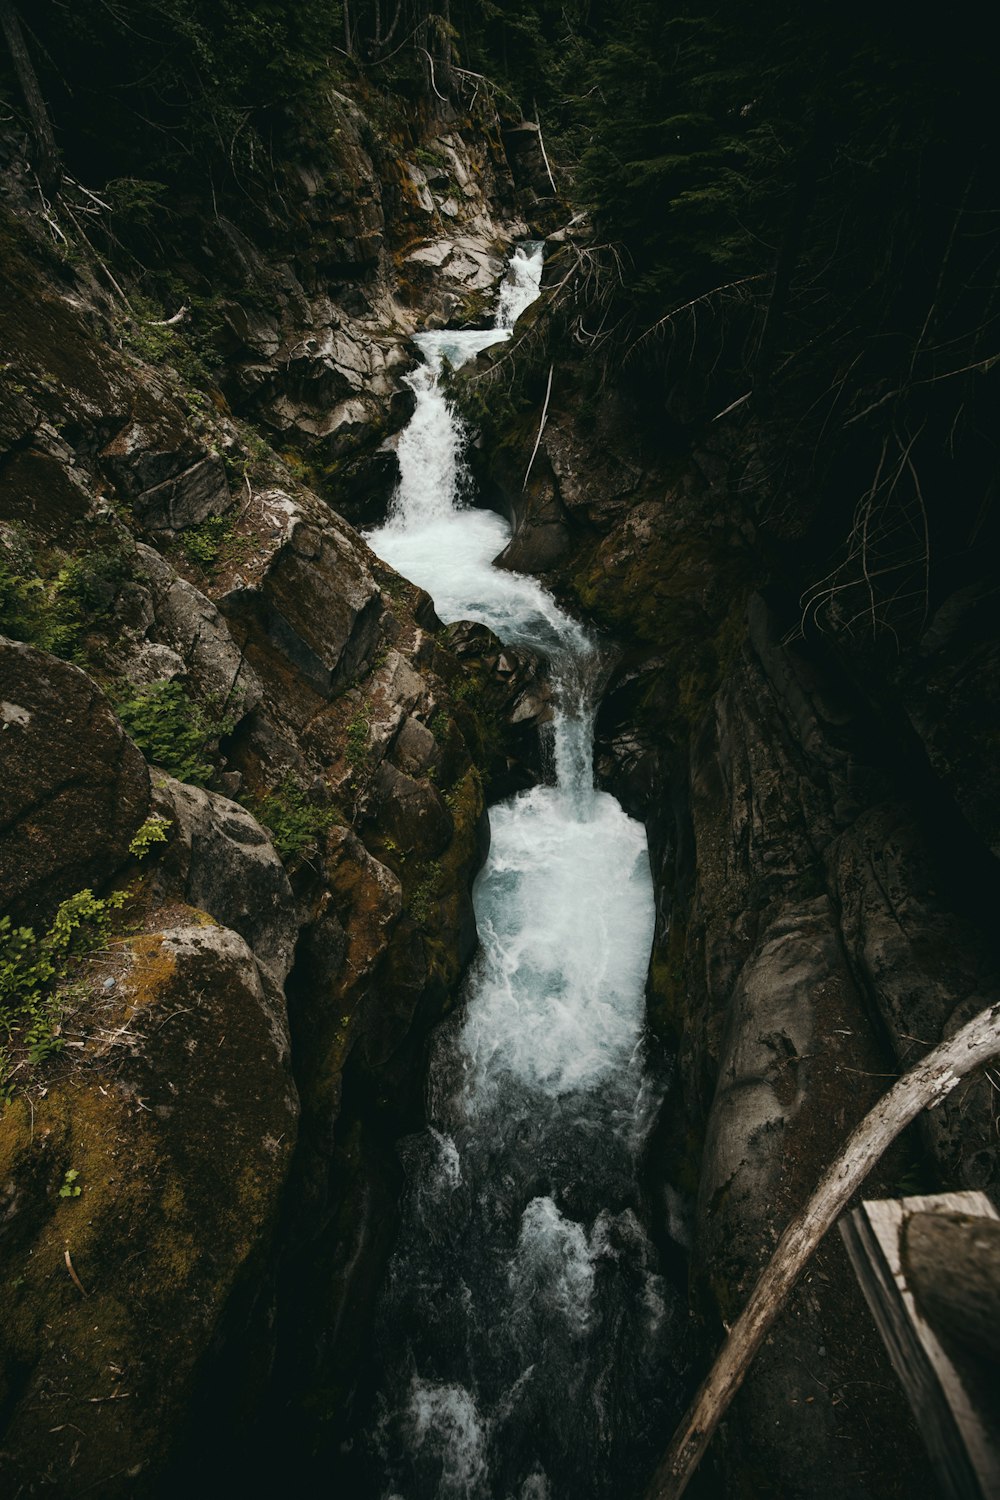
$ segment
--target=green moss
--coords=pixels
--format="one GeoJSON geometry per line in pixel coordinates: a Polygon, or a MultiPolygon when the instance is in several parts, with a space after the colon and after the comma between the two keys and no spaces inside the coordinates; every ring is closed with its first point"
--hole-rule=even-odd
{"type": "Polygon", "coordinates": [[[444,890],[443,874],[441,864],[437,861],[429,861],[424,867],[422,876],[410,893],[407,904],[411,917],[422,926],[428,922],[436,902],[444,890]]]}

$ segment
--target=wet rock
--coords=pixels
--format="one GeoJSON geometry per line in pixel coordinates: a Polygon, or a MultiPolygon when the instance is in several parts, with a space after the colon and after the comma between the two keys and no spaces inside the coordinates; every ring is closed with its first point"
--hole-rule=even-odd
{"type": "Polygon", "coordinates": [[[101,886],[126,861],[129,842],[145,816],[149,801],[149,780],[144,759],[122,730],[103,694],[80,669],[29,646],[0,637],[0,746],[4,760],[0,787],[0,909],[32,920],[81,888],[101,886]]]}
{"type": "Polygon", "coordinates": [[[418,775],[428,769],[437,758],[437,743],[431,731],[412,715],[405,719],[395,739],[392,749],[393,757],[400,770],[411,775],[418,775]]]}
{"type": "Polygon", "coordinates": [[[429,859],[437,856],[447,847],[453,832],[452,820],[441,798],[429,781],[414,779],[384,760],[379,770],[376,786],[376,815],[380,833],[391,838],[405,854],[429,859]]]}
{"type": "Polygon", "coordinates": [[[499,800],[524,787],[535,784],[542,778],[543,736],[555,713],[545,662],[531,650],[506,646],[484,625],[462,621],[447,627],[445,641],[465,667],[462,704],[472,721],[470,728],[477,731],[486,763],[490,800],[499,800]]]}
{"type": "Polygon", "coordinates": [[[542,574],[549,572],[566,559],[573,547],[573,540],[567,518],[555,486],[550,477],[543,472],[533,472],[528,489],[517,504],[514,535],[495,561],[496,566],[519,572],[542,574]]]}

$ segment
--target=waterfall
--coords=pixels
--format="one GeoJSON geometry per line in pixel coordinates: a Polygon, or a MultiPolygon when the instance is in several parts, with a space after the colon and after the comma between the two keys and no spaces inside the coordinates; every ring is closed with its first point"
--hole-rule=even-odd
{"type": "Polygon", "coordinates": [[[380,1313],[378,1408],[365,1442],[370,1493],[382,1500],[575,1500],[639,1494],[664,1430],[669,1430],[671,1297],[640,1221],[639,1158],[656,1093],[643,1044],[645,973],[653,931],[653,896],[644,829],[593,784],[593,723],[601,676],[601,646],[534,579],[492,567],[510,532],[500,516],[464,505],[463,434],[438,382],[444,359],[456,367],[504,337],[538,290],[543,247],[531,244],[515,251],[492,330],[426,333],[416,339],[426,362],[410,377],[417,405],[399,447],[401,481],[388,522],[368,538],[377,553],[432,595],[441,618],[483,620],[503,639],[545,652],[556,688],[555,784],[524,791],[491,810],[492,845],[474,894],[480,942],[459,1013],[439,1030],[432,1055],[428,1129],[401,1145],[406,1179],[402,1227],[380,1313]]]}

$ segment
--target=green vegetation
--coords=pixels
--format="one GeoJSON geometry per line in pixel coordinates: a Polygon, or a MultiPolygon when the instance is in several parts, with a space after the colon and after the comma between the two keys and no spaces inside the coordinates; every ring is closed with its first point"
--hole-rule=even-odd
{"type": "Polygon", "coordinates": [[[115,703],[115,709],[126,730],[152,764],[160,767],[179,780],[203,787],[214,773],[214,761],[219,740],[232,730],[236,719],[223,714],[215,703],[206,707],[192,699],[178,680],[162,680],[143,687],[127,687],[115,703]]]}
{"type": "Polygon", "coordinates": [[[232,520],[227,516],[211,516],[197,526],[189,528],[181,533],[181,544],[188,559],[207,572],[211,572],[219,560],[220,551],[232,540],[232,520]]]}
{"type": "Polygon", "coordinates": [[[411,891],[408,901],[408,908],[411,916],[419,924],[425,924],[430,918],[434,902],[441,896],[443,883],[442,869],[439,861],[429,861],[426,869],[426,873],[411,891]]]}
{"type": "Polygon", "coordinates": [[[77,1180],[80,1174],[78,1170],[70,1168],[65,1172],[63,1183],[59,1189],[58,1196],[62,1198],[75,1198],[81,1195],[82,1189],[77,1180]]]}
{"type": "MultiPolygon", "coordinates": [[[[34,1065],[62,1049],[63,1041],[59,1031],[67,983],[78,960],[108,940],[113,913],[127,901],[127,892],[119,891],[100,899],[88,887],[61,903],[49,928],[39,936],[32,927],[14,926],[9,916],[0,917],[0,1030],[23,1051],[27,1064],[34,1065]]],[[[9,1044],[0,1050],[0,1096],[9,1097],[14,1061],[9,1044]]]]}
{"type": "Polygon", "coordinates": [[[123,550],[113,548],[75,556],[56,550],[35,554],[22,534],[12,527],[0,535],[0,632],[71,661],[80,655],[85,631],[101,624],[109,617],[120,586],[129,573],[129,561],[123,550]]]}
{"type": "Polygon", "coordinates": [[[354,768],[362,768],[367,765],[370,757],[369,737],[370,725],[370,716],[364,708],[358,710],[349,722],[346,729],[345,754],[347,760],[354,768]]]}
{"type": "Polygon", "coordinates": [[[212,386],[211,368],[219,362],[215,340],[219,332],[220,318],[215,298],[197,296],[171,279],[182,308],[173,311],[184,310],[184,319],[177,323],[172,322],[162,306],[148,297],[133,291],[130,300],[130,313],[120,320],[119,330],[123,343],[142,359],[150,363],[170,366],[178,372],[185,387],[183,394],[189,405],[197,408],[205,406],[204,388],[212,386]]]}
{"type": "Polygon", "coordinates": [[[306,791],[291,775],[287,775],[268,795],[251,805],[251,810],[259,821],[270,833],[276,850],[285,863],[295,863],[306,859],[316,848],[324,833],[342,819],[336,807],[323,807],[310,800],[306,791]]]}
{"type": "Polygon", "coordinates": [[[145,820],[132,839],[129,845],[129,853],[135,858],[140,861],[148,855],[154,845],[167,842],[167,831],[172,825],[171,820],[159,814],[153,814],[145,820]]]}

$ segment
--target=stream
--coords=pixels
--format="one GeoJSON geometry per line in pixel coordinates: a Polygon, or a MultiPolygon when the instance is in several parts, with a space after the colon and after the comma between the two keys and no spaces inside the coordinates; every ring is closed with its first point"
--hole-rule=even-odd
{"type": "Polygon", "coordinates": [[[644,984],[655,918],[645,830],[593,784],[593,724],[607,663],[601,644],[533,579],[491,566],[511,535],[503,518],[468,504],[463,431],[438,382],[444,359],[456,367],[509,336],[517,317],[539,294],[543,246],[529,243],[513,253],[492,330],[430,332],[416,338],[425,362],[409,376],[417,406],[399,445],[401,480],[387,524],[367,537],[375,552],[432,596],[441,619],[483,621],[505,642],[539,649],[549,661],[558,706],[552,732],[553,783],[520,793],[490,810],[492,846],[474,893],[480,943],[458,1012],[438,1031],[432,1056],[427,1128],[400,1146],[406,1180],[401,1228],[377,1322],[379,1389],[374,1418],[362,1442],[371,1495],[382,1500],[580,1500],[637,1497],[671,1426],[678,1391],[670,1356],[679,1313],[641,1220],[640,1157],[663,1090],[644,1045],[644,984]]]}

